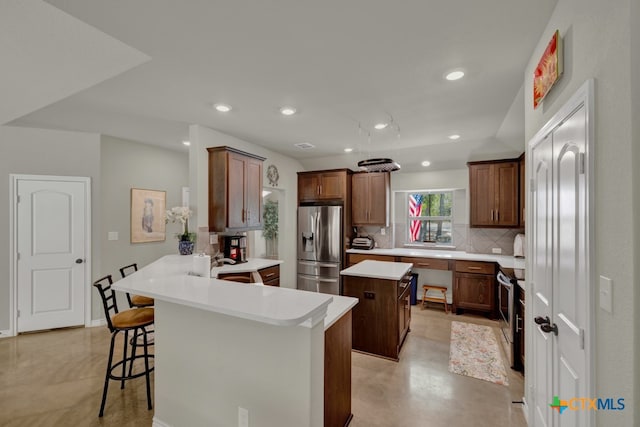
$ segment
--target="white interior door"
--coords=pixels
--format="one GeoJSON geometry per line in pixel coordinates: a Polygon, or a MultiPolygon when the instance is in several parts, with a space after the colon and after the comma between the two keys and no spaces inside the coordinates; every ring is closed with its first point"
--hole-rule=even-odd
{"type": "MultiPolygon", "coordinates": [[[[552,324],[557,326],[558,332],[555,341],[553,357],[553,387],[560,399],[588,396],[585,379],[586,375],[587,358],[585,350],[584,335],[587,325],[588,308],[587,299],[589,279],[588,275],[587,238],[588,227],[586,223],[587,208],[585,171],[586,141],[586,114],[584,105],[561,124],[554,133],[554,168],[556,172],[554,180],[555,213],[554,218],[555,237],[554,241],[553,312],[552,324]]],[[[562,414],[555,410],[553,414],[557,421],[554,425],[576,427],[589,425],[586,416],[588,411],[568,409],[562,414]]]]}
{"type": "Polygon", "coordinates": [[[591,385],[590,370],[590,344],[589,337],[591,309],[590,293],[591,289],[589,243],[590,234],[589,217],[588,143],[589,137],[589,118],[587,101],[590,97],[589,83],[551,120],[548,132],[534,142],[531,151],[531,235],[529,277],[533,303],[532,316],[535,322],[532,326],[532,353],[533,359],[532,412],[533,426],[588,426],[592,424],[592,412],[571,406],[571,399],[590,396],[591,385]]]}
{"type": "Polygon", "coordinates": [[[88,275],[86,260],[88,252],[87,243],[88,179],[66,179],[59,176],[56,180],[20,179],[16,180],[17,205],[15,222],[17,227],[16,239],[17,245],[17,331],[22,332],[79,325],[85,324],[85,296],[88,275]]]}
{"type": "MultiPolygon", "coordinates": [[[[532,307],[531,312],[537,317],[552,318],[552,280],[553,274],[552,270],[553,192],[553,180],[552,173],[553,157],[552,135],[548,136],[532,149],[530,168],[533,176],[531,206],[529,216],[533,219],[530,231],[532,238],[532,246],[530,268],[527,272],[528,285],[532,290],[532,307]]],[[[533,399],[534,415],[534,426],[545,427],[553,425],[551,420],[552,414],[548,405],[553,396],[552,377],[552,335],[543,332],[538,328],[528,328],[532,331],[533,351],[533,357],[529,358],[533,363],[533,372],[535,386],[533,399]]]]}

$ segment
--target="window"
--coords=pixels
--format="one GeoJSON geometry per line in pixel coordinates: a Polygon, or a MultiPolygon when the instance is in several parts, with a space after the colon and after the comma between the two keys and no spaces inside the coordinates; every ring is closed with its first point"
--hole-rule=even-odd
{"type": "Polygon", "coordinates": [[[408,214],[407,229],[408,243],[419,242],[442,244],[452,244],[453,202],[453,191],[440,191],[433,192],[407,193],[407,210],[408,214]]]}

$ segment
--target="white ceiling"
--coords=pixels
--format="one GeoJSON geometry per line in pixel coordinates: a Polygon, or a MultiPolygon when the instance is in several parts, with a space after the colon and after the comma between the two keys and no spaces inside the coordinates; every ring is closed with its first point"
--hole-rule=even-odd
{"type": "Polygon", "coordinates": [[[21,118],[11,124],[90,131],[181,149],[180,142],[188,137],[188,125],[196,122],[298,159],[308,168],[355,167],[357,160],[368,157],[391,157],[401,163],[404,171],[421,170],[420,161],[431,160],[432,170],[464,167],[465,161],[517,155],[524,150],[522,73],[558,0],[517,1],[511,0],[388,1],[376,0],[174,1],[140,0],[49,0],[52,5],[153,58],[142,65],[21,118]],[[401,131],[373,131],[373,125],[390,114],[401,131]],[[466,70],[465,79],[448,83],[442,76],[454,67],[466,70]],[[296,106],[300,114],[284,118],[277,111],[284,104],[296,106]],[[226,102],[235,108],[225,115],[213,111],[211,103],[226,102]],[[292,145],[303,141],[317,146],[305,152],[292,145]],[[457,142],[446,139],[452,132],[463,135],[457,142]],[[355,153],[342,152],[349,145],[355,153]]]}

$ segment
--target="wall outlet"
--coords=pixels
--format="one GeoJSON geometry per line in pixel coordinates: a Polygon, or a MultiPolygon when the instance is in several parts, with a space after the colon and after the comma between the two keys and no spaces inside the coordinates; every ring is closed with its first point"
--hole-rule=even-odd
{"type": "Polygon", "coordinates": [[[248,409],[240,407],[238,407],[238,427],[249,427],[249,416],[248,409]]]}
{"type": "Polygon", "coordinates": [[[386,235],[386,230],[385,228],[381,228],[380,230],[380,234],[382,235],[386,235]]]}
{"type": "Polygon", "coordinates": [[[113,232],[108,232],[108,240],[111,241],[116,241],[119,239],[119,235],[117,231],[116,233],[115,231],[113,232]]]}
{"type": "Polygon", "coordinates": [[[217,244],[218,242],[218,235],[215,233],[211,233],[209,236],[209,243],[212,244],[217,244]]]}
{"type": "Polygon", "coordinates": [[[502,249],[500,248],[492,248],[492,253],[495,254],[500,254],[502,253],[502,249]]]}

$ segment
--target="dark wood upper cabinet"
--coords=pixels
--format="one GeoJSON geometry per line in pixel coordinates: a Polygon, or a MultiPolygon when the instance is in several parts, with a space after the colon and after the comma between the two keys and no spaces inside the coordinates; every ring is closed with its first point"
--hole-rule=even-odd
{"type": "Polygon", "coordinates": [[[519,159],[468,163],[469,170],[470,208],[470,227],[491,227],[516,228],[520,226],[519,197],[519,159]]]}
{"type": "Polygon", "coordinates": [[[520,216],[520,227],[523,228],[525,227],[525,218],[526,196],[525,183],[526,178],[525,163],[525,154],[523,153],[519,159],[519,173],[520,177],[519,194],[519,198],[520,204],[519,208],[520,216]]]}
{"type": "Polygon", "coordinates": [[[361,173],[355,173],[352,177],[352,222],[354,226],[365,225],[371,225],[388,226],[389,208],[390,176],[390,172],[377,172],[371,173],[363,172],[361,173]]]}
{"type": "Polygon", "coordinates": [[[350,177],[351,171],[347,169],[305,172],[298,172],[298,197],[299,203],[325,201],[343,201],[350,196],[350,177]]]}
{"type": "Polygon", "coordinates": [[[260,229],[262,225],[262,195],[263,163],[265,158],[228,147],[211,147],[207,149],[209,153],[209,230],[214,231],[224,231],[260,229]]]}

